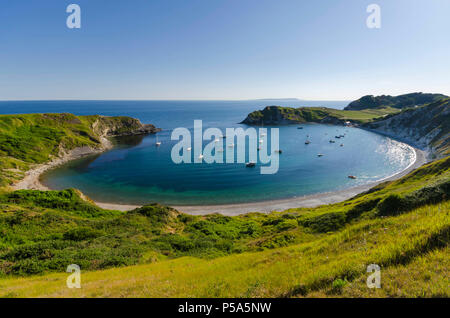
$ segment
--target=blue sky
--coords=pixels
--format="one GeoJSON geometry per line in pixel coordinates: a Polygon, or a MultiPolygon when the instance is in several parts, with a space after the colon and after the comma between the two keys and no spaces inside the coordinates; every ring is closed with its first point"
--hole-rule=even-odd
{"type": "Polygon", "coordinates": [[[0,0],[0,100],[15,99],[214,99],[295,98],[323,100],[351,100],[366,94],[399,94],[416,91],[450,93],[450,0],[331,0],[311,1],[289,0],[144,0],[122,1],[92,0],[24,0],[18,1],[0,0]],[[81,29],[67,29],[66,24],[66,8],[71,2],[81,6],[81,29]],[[382,29],[368,29],[366,7],[372,3],[381,5],[382,29]]]}

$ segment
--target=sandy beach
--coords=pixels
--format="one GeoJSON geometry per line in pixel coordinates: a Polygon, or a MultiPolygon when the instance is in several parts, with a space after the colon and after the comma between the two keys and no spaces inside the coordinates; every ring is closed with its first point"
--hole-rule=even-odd
{"type": "MultiPolygon", "coordinates": [[[[252,212],[257,212],[268,213],[274,211],[281,211],[292,208],[305,207],[313,207],[321,205],[334,203],[346,200],[360,193],[368,190],[374,186],[382,182],[394,180],[403,176],[427,162],[427,153],[409,145],[415,151],[415,160],[407,168],[400,172],[387,178],[366,184],[342,190],[290,198],[288,199],[264,201],[248,203],[219,205],[183,206],[172,206],[173,208],[186,213],[196,215],[219,213],[232,216],[252,212]]],[[[77,148],[45,164],[39,165],[26,172],[25,177],[13,186],[13,190],[26,189],[51,190],[40,182],[40,178],[41,174],[48,170],[56,167],[69,161],[98,153],[110,149],[112,145],[106,140],[102,140],[102,149],[94,149],[87,147],[77,148]]],[[[94,202],[100,207],[107,209],[125,211],[131,210],[141,206],[100,202],[94,202]]]]}

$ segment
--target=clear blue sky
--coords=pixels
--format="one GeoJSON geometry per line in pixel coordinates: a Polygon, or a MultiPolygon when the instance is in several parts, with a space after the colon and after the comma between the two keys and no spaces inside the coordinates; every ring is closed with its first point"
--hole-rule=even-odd
{"type": "Polygon", "coordinates": [[[286,0],[135,0],[131,1],[93,0],[0,0],[0,100],[13,99],[240,99],[294,97],[305,99],[327,100],[354,99],[366,94],[399,94],[416,91],[450,93],[450,0],[324,0],[316,1],[286,0]],[[71,3],[79,4],[82,11],[82,28],[77,30],[66,28],[66,6],[71,3]],[[381,6],[382,29],[367,29],[366,24],[366,6],[375,2],[381,6]]]}

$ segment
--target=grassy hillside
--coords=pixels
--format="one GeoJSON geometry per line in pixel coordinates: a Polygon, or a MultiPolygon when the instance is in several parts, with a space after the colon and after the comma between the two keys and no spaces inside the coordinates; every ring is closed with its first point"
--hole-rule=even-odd
{"type": "Polygon", "coordinates": [[[449,255],[448,242],[450,233],[449,218],[450,205],[447,201],[441,204],[425,206],[397,216],[364,220],[340,231],[306,243],[266,251],[240,254],[208,260],[192,257],[183,257],[173,260],[156,262],[152,264],[82,273],[82,289],[69,289],[65,287],[66,274],[56,274],[26,278],[0,279],[0,295],[8,297],[142,297],[316,297],[336,296],[435,297],[449,297],[449,255]],[[368,289],[364,284],[367,277],[366,266],[373,263],[380,265],[382,270],[381,289],[375,290],[368,289]]]}
{"type": "Polygon", "coordinates": [[[252,125],[259,125],[264,124],[268,125],[289,124],[312,122],[321,123],[344,123],[345,121],[349,121],[360,124],[369,122],[375,119],[384,117],[390,114],[394,114],[399,112],[399,110],[393,108],[371,109],[359,111],[340,110],[323,107],[305,107],[297,108],[277,106],[268,106],[261,110],[255,111],[249,114],[245,120],[241,123],[252,125]]]}
{"type": "Polygon", "coordinates": [[[29,170],[33,165],[45,163],[58,156],[63,152],[85,146],[97,149],[102,148],[101,137],[143,132],[155,130],[154,126],[142,125],[138,120],[127,117],[79,116],[68,114],[26,114],[24,115],[0,115],[0,187],[7,186],[23,177],[25,171],[29,170]]]}
{"type": "Polygon", "coordinates": [[[424,105],[438,101],[442,99],[448,98],[448,96],[441,94],[419,93],[411,93],[397,96],[383,95],[379,96],[367,95],[357,100],[350,103],[344,110],[355,110],[372,109],[390,107],[402,109],[403,108],[407,108],[424,105]]]}

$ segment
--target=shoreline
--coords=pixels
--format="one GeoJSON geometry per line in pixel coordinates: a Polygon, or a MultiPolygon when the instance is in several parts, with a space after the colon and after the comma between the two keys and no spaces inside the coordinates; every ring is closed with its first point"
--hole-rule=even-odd
{"type": "MultiPolygon", "coordinates": [[[[192,206],[172,205],[170,206],[184,213],[195,215],[201,215],[214,213],[218,213],[230,216],[254,212],[268,213],[274,211],[281,211],[293,208],[312,207],[344,201],[383,182],[395,180],[407,174],[427,162],[427,152],[421,150],[403,141],[399,141],[405,144],[413,150],[415,154],[415,160],[405,169],[393,175],[370,183],[341,190],[319,193],[297,197],[290,198],[255,202],[217,205],[204,205],[192,206]]],[[[40,182],[40,176],[47,171],[65,163],[91,155],[98,154],[112,148],[111,142],[105,138],[102,141],[101,148],[95,149],[88,147],[83,147],[74,149],[66,153],[61,157],[53,160],[48,163],[39,165],[26,172],[24,178],[12,186],[13,190],[27,189],[44,190],[52,190],[40,182]]],[[[94,201],[95,204],[101,208],[113,210],[127,211],[143,206],[141,205],[121,204],[101,202],[94,201]]]]}

